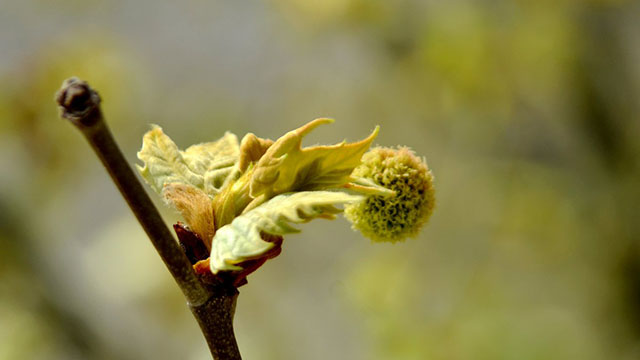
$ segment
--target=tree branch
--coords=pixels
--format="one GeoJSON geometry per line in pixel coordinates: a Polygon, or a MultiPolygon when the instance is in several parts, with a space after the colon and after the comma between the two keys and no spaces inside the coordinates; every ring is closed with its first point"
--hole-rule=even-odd
{"type": "Polygon", "coordinates": [[[55,97],[61,109],[61,117],[68,119],[81,131],[98,156],[150,239],[163,261],[182,290],[189,303],[196,305],[204,303],[210,295],[198,280],[189,261],[169,231],[156,208],[124,158],[104,120],[100,108],[100,96],[85,83],[76,78],[72,78],[65,81],[55,97]]]}
{"type": "Polygon", "coordinates": [[[215,294],[207,302],[199,306],[189,306],[192,312],[197,320],[206,340],[214,359],[227,360],[241,360],[241,358],[234,334],[233,325],[233,320],[238,293],[236,287],[225,285],[220,285],[211,288],[215,294]]]}
{"type": "Polygon", "coordinates": [[[229,360],[241,359],[233,331],[233,319],[238,292],[232,285],[222,284],[211,285],[200,281],[187,257],[172,235],[149,197],[123,156],[103,118],[100,106],[100,98],[97,92],[90,88],[87,83],[76,78],[71,78],[65,81],[56,95],[56,100],[60,108],[61,116],[75,125],[83,134],[101,161],[128,204],[186,298],[190,308],[197,320],[207,341],[214,359],[229,360]]]}

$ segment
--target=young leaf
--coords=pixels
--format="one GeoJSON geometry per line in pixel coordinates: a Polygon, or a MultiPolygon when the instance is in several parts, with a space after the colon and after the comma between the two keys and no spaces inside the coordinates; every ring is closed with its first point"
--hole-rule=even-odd
{"type": "Polygon", "coordinates": [[[331,191],[309,191],[307,192],[288,193],[276,196],[259,206],[237,217],[229,224],[218,229],[213,240],[210,261],[211,272],[215,273],[225,270],[242,270],[237,264],[249,260],[260,258],[272,248],[275,244],[262,240],[261,232],[274,235],[281,235],[300,231],[289,224],[292,223],[303,223],[319,217],[333,219],[337,213],[343,211],[333,206],[339,204],[349,204],[364,200],[363,196],[331,191]]]}
{"type": "Polygon", "coordinates": [[[144,167],[137,166],[141,175],[157,193],[161,193],[163,188],[167,184],[183,184],[192,186],[201,190],[212,196],[218,192],[231,172],[238,157],[239,149],[237,137],[231,133],[227,133],[218,141],[191,146],[185,151],[180,151],[176,145],[158,126],[154,126],[151,130],[144,135],[142,148],[138,153],[138,158],[144,162],[144,167]]]}
{"type": "Polygon", "coordinates": [[[244,172],[251,163],[256,163],[273,143],[273,141],[269,139],[263,139],[258,137],[252,133],[248,133],[242,138],[240,146],[240,152],[238,166],[239,171],[244,172]]]}
{"type": "Polygon", "coordinates": [[[214,217],[212,201],[203,191],[188,185],[174,183],[165,185],[162,192],[163,197],[175,208],[179,211],[193,232],[199,236],[209,250],[211,247],[211,242],[215,232],[214,217]]]}
{"type": "Polygon", "coordinates": [[[343,188],[356,193],[368,196],[376,196],[387,197],[396,195],[395,191],[394,191],[384,187],[377,184],[371,180],[363,177],[357,177],[352,175],[349,183],[342,185],[343,188]]]}
{"type": "Polygon", "coordinates": [[[233,172],[233,167],[238,160],[239,156],[239,148],[237,136],[227,131],[224,136],[217,141],[199,144],[191,146],[183,152],[184,159],[191,169],[200,174],[203,174],[204,189],[206,193],[212,196],[218,193],[225,184],[229,176],[233,172]]]}
{"type": "Polygon", "coordinates": [[[269,147],[257,163],[251,182],[250,194],[254,198],[266,193],[268,198],[274,195],[292,191],[304,191],[315,190],[343,185],[351,180],[349,176],[355,167],[360,164],[360,159],[367,150],[377,135],[379,128],[377,127],[370,136],[356,143],[343,143],[327,146],[301,147],[303,137],[319,125],[333,122],[333,119],[317,119],[305,125],[284,135],[269,147]]]}

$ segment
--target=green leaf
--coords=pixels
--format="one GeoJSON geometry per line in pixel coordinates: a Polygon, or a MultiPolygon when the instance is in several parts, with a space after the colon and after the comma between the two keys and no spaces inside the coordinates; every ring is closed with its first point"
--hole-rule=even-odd
{"type": "Polygon", "coordinates": [[[191,169],[198,173],[203,174],[204,186],[205,192],[210,195],[216,195],[228,180],[239,157],[239,148],[237,136],[227,131],[224,136],[217,141],[193,145],[186,149],[183,153],[184,158],[191,169]]]}
{"type": "Polygon", "coordinates": [[[350,175],[355,167],[360,164],[360,160],[378,134],[379,128],[377,127],[370,136],[356,143],[349,143],[343,142],[335,145],[301,148],[302,138],[319,125],[333,122],[333,119],[317,119],[299,128],[287,133],[272,144],[258,161],[251,180],[250,189],[251,196],[255,198],[263,194],[270,196],[292,191],[303,191],[324,189],[343,185],[351,180],[350,175]]]}
{"type": "Polygon", "coordinates": [[[168,184],[181,184],[190,185],[203,191],[213,197],[222,188],[232,172],[239,155],[239,147],[237,138],[234,134],[227,132],[220,140],[191,146],[185,151],[180,151],[174,142],[156,125],[151,130],[144,135],[142,148],[137,154],[139,159],[143,161],[145,167],[137,166],[141,175],[157,193],[161,193],[164,186],[168,184]]]}
{"type": "Polygon", "coordinates": [[[250,164],[255,163],[261,158],[266,151],[273,143],[273,141],[269,139],[263,139],[258,137],[252,133],[248,133],[242,138],[240,145],[240,152],[238,164],[238,169],[242,172],[246,171],[250,164]]]}
{"type": "Polygon", "coordinates": [[[210,261],[211,271],[215,273],[225,270],[242,270],[237,264],[250,260],[260,258],[275,245],[261,239],[261,231],[276,236],[300,231],[290,224],[304,223],[318,217],[332,219],[343,210],[333,206],[339,204],[349,204],[364,200],[363,196],[334,191],[311,191],[307,192],[288,193],[276,196],[259,206],[237,217],[229,224],[218,229],[213,240],[210,261]]]}

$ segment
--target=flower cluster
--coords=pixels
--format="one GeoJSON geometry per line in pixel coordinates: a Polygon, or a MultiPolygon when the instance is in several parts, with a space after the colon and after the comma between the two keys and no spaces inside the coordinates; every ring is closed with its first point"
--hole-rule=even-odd
{"type": "Polygon", "coordinates": [[[428,219],[433,211],[435,200],[433,177],[425,161],[417,157],[412,151],[405,147],[400,147],[396,149],[380,147],[375,147],[363,156],[361,165],[355,169],[353,175],[370,179],[379,185],[394,191],[396,195],[391,197],[372,196],[361,202],[347,205],[345,211],[345,216],[353,223],[353,227],[375,241],[397,242],[417,235],[421,227],[428,219]]]}

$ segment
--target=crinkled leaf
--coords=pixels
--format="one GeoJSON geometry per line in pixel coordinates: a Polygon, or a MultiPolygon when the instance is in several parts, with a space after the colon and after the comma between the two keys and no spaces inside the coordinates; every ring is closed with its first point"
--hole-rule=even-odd
{"type": "Polygon", "coordinates": [[[214,195],[223,187],[233,170],[233,167],[238,160],[239,156],[239,148],[237,136],[227,131],[224,136],[217,141],[193,145],[186,149],[183,153],[184,158],[190,168],[204,177],[204,189],[207,194],[214,195]]]}
{"type": "Polygon", "coordinates": [[[192,146],[185,151],[180,151],[176,145],[157,125],[144,135],[142,148],[138,153],[138,158],[144,162],[144,167],[138,166],[141,175],[157,193],[161,193],[163,188],[167,184],[181,184],[190,185],[203,191],[210,196],[217,194],[234,168],[234,164],[238,160],[239,148],[237,137],[233,134],[228,132],[220,139],[214,142],[205,143],[192,146]]]}
{"type": "Polygon", "coordinates": [[[256,163],[273,143],[273,140],[260,138],[252,133],[248,133],[242,138],[240,146],[240,152],[238,164],[238,171],[244,172],[248,168],[251,163],[256,163]]]}
{"type": "Polygon", "coordinates": [[[316,190],[329,187],[340,186],[350,181],[350,175],[354,168],[360,164],[361,157],[367,150],[378,133],[378,126],[367,139],[352,143],[343,142],[335,145],[301,148],[302,138],[319,125],[334,122],[330,119],[317,119],[305,125],[284,135],[271,145],[257,163],[251,181],[250,195],[254,197],[264,194],[268,196],[293,191],[299,191],[316,190]]]}
{"type": "Polygon", "coordinates": [[[143,145],[141,149],[137,154],[138,158],[144,162],[144,167],[137,166],[141,175],[157,193],[161,193],[165,184],[176,183],[190,185],[203,190],[203,176],[190,169],[176,145],[168,136],[163,133],[160,127],[154,126],[153,129],[146,133],[143,138],[143,145]]]}
{"type": "Polygon", "coordinates": [[[306,192],[289,193],[276,196],[259,206],[235,218],[231,223],[220,228],[216,233],[213,240],[210,261],[211,271],[215,273],[225,270],[242,270],[237,264],[249,260],[259,258],[268,252],[275,244],[262,240],[260,232],[275,235],[281,235],[300,231],[290,224],[303,223],[318,217],[331,219],[342,210],[333,205],[352,203],[363,200],[363,196],[331,191],[311,191],[306,192]]]}

